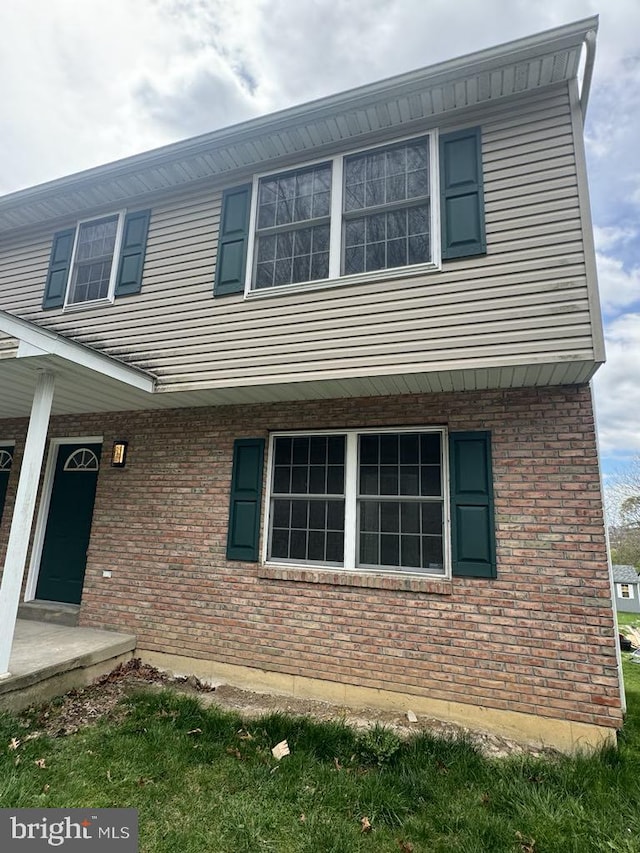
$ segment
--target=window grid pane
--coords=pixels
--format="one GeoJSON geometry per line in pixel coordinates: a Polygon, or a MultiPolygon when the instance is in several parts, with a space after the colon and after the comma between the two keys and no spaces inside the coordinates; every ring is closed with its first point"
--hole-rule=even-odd
{"type": "Polygon", "coordinates": [[[360,436],[359,447],[359,496],[371,496],[396,495],[408,497],[442,497],[441,466],[441,438],[439,433],[426,433],[422,434],[373,434],[360,436]]]}
{"type": "Polygon", "coordinates": [[[346,158],[345,163],[343,210],[345,217],[343,235],[343,274],[348,275],[425,263],[431,261],[430,219],[429,139],[422,139],[384,150],[372,151],[346,158]],[[374,207],[377,211],[368,213],[374,207]]]}
{"type": "Polygon", "coordinates": [[[323,495],[344,496],[345,458],[345,436],[328,437],[320,436],[296,436],[294,437],[276,437],[274,444],[274,466],[272,492],[273,496],[306,495],[323,495]]]}
{"type": "Polygon", "coordinates": [[[109,288],[117,230],[118,216],[112,216],[107,218],[82,224],[79,228],[73,276],[69,302],[73,304],[107,297],[109,288]]]}
{"type": "Polygon", "coordinates": [[[332,164],[328,163],[259,180],[254,288],[262,289],[329,278],[329,250],[332,164]],[[316,224],[304,226],[312,221],[316,224]]]}
{"type": "Polygon", "coordinates": [[[342,563],[344,559],[344,501],[334,500],[292,498],[288,499],[276,498],[272,502],[272,521],[271,540],[268,558],[300,561],[342,563]]]}
{"type": "Polygon", "coordinates": [[[429,139],[422,139],[400,146],[395,146],[382,152],[378,149],[349,157],[345,159],[345,190],[343,206],[345,213],[419,198],[428,198],[430,194],[429,177],[429,139]]]}
{"type": "Polygon", "coordinates": [[[326,224],[312,227],[286,231],[264,236],[258,236],[257,240],[255,289],[260,289],[325,278],[329,276],[329,238],[330,226],[326,224]]]}
{"type": "Polygon", "coordinates": [[[419,206],[388,213],[379,213],[347,221],[344,234],[344,275],[363,272],[429,262],[431,258],[429,202],[419,206]]]}
{"type": "Polygon", "coordinates": [[[270,527],[270,541],[267,558],[303,562],[340,564],[344,563],[344,518],[345,436],[286,436],[275,438],[270,527]]]}
{"type": "Polygon", "coordinates": [[[381,566],[395,569],[444,573],[441,433],[398,433],[364,434],[359,437],[358,484],[358,548],[357,565],[369,567],[381,566]],[[397,496],[396,500],[384,500],[385,496],[397,496]]]}
{"type": "Polygon", "coordinates": [[[323,164],[312,168],[261,179],[259,186],[258,209],[258,230],[291,224],[328,216],[330,212],[331,164],[323,164]]]}
{"type": "Polygon", "coordinates": [[[361,567],[383,566],[400,570],[426,570],[444,574],[443,539],[443,502],[374,501],[367,499],[359,499],[359,549],[357,565],[361,567]]]}
{"type": "MultiPolygon", "coordinates": [[[[355,566],[444,575],[444,508],[442,477],[442,433],[437,431],[406,433],[362,433],[357,443],[356,540],[355,566]]],[[[274,437],[271,478],[272,484],[267,559],[302,563],[343,565],[345,561],[345,495],[346,437],[342,435],[318,436],[292,435],[274,437]]]]}

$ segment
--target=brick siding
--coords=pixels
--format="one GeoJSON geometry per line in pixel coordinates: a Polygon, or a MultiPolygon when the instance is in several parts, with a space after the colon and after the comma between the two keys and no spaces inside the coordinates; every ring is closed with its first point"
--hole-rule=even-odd
{"type": "MultiPolygon", "coordinates": [[[[588,385],[571,387],[339,400],[52,418],[51,436],[104,434],[105,458],[100,472],[80,624],[136,632],[139,648],[376,688],[611,727],[622,723],[591,396],[588,385]],[[233,439],[285,429],[308,429],[445,424],[452,430],[492,430],[498,572],[497,580],[464,578],[426,583],[392,579],[342,578],[330,572],[265,571],[254,564],[225,561],[233,439]],[[125,470],[110,469],[105,457],[115,437],[129,440],[129,457],[125,470]]],[[[0,421],[0,439],[16,438],[16,470],[21,457],[26,422],[0,421]]],[[[0,554],[5,546],[16,478],[12,477],[0,540],[0,554]]]]}

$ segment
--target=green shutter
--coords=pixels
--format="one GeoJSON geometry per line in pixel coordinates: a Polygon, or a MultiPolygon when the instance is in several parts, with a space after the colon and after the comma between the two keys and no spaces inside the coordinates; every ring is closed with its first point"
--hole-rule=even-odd
{"type": "Polygon", "coordinates": [[[227,559],[254,562],[258,561],[258,550],[265,439],[255,438],[253,439],[239,439],[234,442],[229,521],[227,545],[227,559]]]}
{"type": "Polygon", "coordinates": [[[496,577],[495,536],[490,432],[452,432],[449,437],[450,461],[452,566],[454,576],[496,577]]]}
{"type": "Polygon", "coordinates": [[[142,285],[142,277],[150,215],[150,209],[127,214],[124,225],[122,246],[120,256],[115,291],[115,297],[139,293],[142,285]]]}
{"type": "Polygon", "coordinates": [[[251,185],[244,185],[223,191],[219,237],[214,289],[215,296],[244,292],[247,249],[249,230],[251,191],[251,185]]]}
{"type": "Polygon", "coordinates": [[[47,309],[62,307],[64,302],[73,248],[75,233],[75,227],[54,234],[42,308],[47,309]]]}
{"type": "Polygon", "coordinates": [[[442,259],[452,259],[486,253],[481,141],[480,127],[440,135],[441,224],[442,228],[442,259]]]}

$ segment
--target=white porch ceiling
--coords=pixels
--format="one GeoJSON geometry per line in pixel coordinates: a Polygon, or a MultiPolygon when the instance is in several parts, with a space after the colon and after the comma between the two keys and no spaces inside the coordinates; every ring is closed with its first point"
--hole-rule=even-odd
{"type": "Polygon", "coordinates": [[[173,392],[147,392],[81,365],[75,364],[57,356],[0,359],[0,419],[28,417],[39,370],[49,370],[55,374],[56,380],[52,415],[73,414],[246,404],[264,404],[295,401],[420,393],[433,393],[582,383],[590,379],[597,366],[591,361],[481,368],[457,371],[438,371],[308,382],[208,389],[173,392]]]}

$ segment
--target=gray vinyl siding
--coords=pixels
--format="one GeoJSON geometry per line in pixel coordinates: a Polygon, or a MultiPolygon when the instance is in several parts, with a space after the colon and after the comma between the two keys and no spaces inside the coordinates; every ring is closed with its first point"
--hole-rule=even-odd
{"type": "Polygon", "coordinates": [[[68,312],[40,310],[53,232],[33,234],[0,251],[0,306],[156,374],[162,390],[170,391],[434,371],[455,370],[594,360],[594,352],[568,88],[564,87],[470,114],[463,124],[482,123],[488,255],[443,263],[443,270],[389,282],[369,282],[246,300],[237,295],[212,299],[221,195],[220,189],[165,199],[153,204],[141,294],[117,300],[115,304],[68,312]]]}
{"type": "Polygon", "coordinates": [[[635,613],[640,613],[640,585],[636,583],[630,585],[632,589],[633,598],[623,598],[620,593],[620,583],[615,583],[616,599],[616,607],[617,611],[635,613]]]}
{"type": "Polygon", "coordinates": [[[16,339],[0,332],[0,359],[9,358],[15,358],[17,353],[18,343],[16,339]]]}

